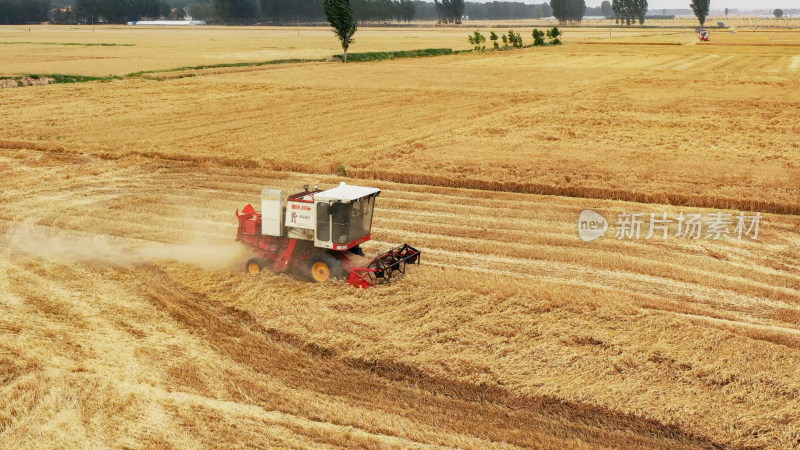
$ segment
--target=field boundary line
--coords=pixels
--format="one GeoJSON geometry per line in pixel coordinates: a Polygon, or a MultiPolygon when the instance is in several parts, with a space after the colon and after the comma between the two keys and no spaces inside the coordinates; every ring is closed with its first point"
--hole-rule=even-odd
{"type": "MultiPolygon", "coordinates": [[[[454,179],[439,175],[416,174],[410,180],[407,173],[399,173],[380,170],[358,169],[350,169],[344,178],[350,179],[386,181],[406,185],[421,185],[451,188],[541,195],[604,200],[625,201],[646,204],[653,204],[754,212],[788,215],[800,215],[800,203],[793,204],[754,199],[748,200],[720,197],[694,196],[680,194],[650,193],[595,187],[564,187],[537,183],[472,179],[454,179]]],[[[139,151],[133,150],[122,153],[100,152],[80,152],[67,149],[61,146],[51,146],[25,141],[0,140],[0,149],[27,149],[46,152],[97,157],[101,159],[114,160],[132,156],[182,163],[253,169],[265,169],[280,173],[293,172],[300,174],[308,174],[336,176],[338,172],[337,168],[273,160],[259,161],[247,158],[234,158],[218,156],[198,156],[170,154],[154,151],[139,151]]]]}

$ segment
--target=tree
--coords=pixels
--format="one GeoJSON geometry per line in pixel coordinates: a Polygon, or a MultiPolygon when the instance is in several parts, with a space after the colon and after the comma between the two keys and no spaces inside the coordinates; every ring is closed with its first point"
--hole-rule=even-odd
{"type": "Polygon", "coordinates": [[[463,13],[465,8],[465,0],[450,0],[451,14],[456,24],[461,24],[462,22],[463,13]]]}
{"type": "Polygon", "coordinates": [[[548,30],[546,34],[549,39],[550,39],[550,43],[553,45],[560,45],[561,43],[559,37],[564,34],[556,27],[551,28],[553,29],[548,30]]]}
{"type": "Polygon", "coordinates": [[[189,8],[189,12],[192,17],[200,20],[209,19],[215,16],[216,12],[210,2],[198,2],[190,4],[189,8]]]}
{"type": "MultiPolygon", "coordinates": [[[[351,7],[353,14],[357,21],[386,21],[395,16],[398,20],[402,20],[402,11],[403,5],[398,1],[394,2],[391,0],[350,0],[351,7]]],[[[286,0],[276,0],[278,1],[286,3],[286,0]]]]}
{"type": "Polygon", "coordinates": [[[498,35],[494,32],[492,31],[490,34],[490,40],[494,41],[493,42],[493,47],[494,49],[498,49],[499,47],[499,45],[497,41],[498,39],[498,35]]]}
{"type": "Polygon", "coordinates": [[[323,5],[323,10],[327,20],[333,28],[333,30],[340,42],[343,49],[343,62],[347,63],[347,51],[350,45],[354,42],[353,36],[357,29],[357,25],[350,5],[349,0],[324,0],[323,5]]]}
{"type": "Polygon", "coordinates": [[[464,0],[442,0],[440,3],[438,0],[434,0],[436,10],[439,17],[439,23],[450,23],[461,24],[464,10],[465,8],[465,4],[464,0]]]}
{"type": "Polygon", "coordinates": [[[217,13],[221,18],[230,19],[251,18],[255,17],[257,11],[255,2],[252,0],[212,0],[217,13]]]}
{"type": "Polygon", "coordinates": [[[584,15],[586,9],[585,0],[551,0],[551,5],[554,17],[562,24],[567,23],[567,21],[575,21],[580,22],[584,15]]]}
{"type": "Polygon", "coordinates": [[[692,0],[690,6],[693,12],[698,19],[701,26],[704,26],[705,21],[708,15],[710,6],[710,0],[692,0]]]}
{"type": "Polygon", "coordinates": [[[638,20],[640,25],[643,25],[648,8],[648,0],[633,0],[633,8],[635,12],[636,17],[638,20]]]}
{"type": "Polygon", "coordinates": [[[611,3],[608,0],[604,0],[601,4],[600,9],[601,7],[601,14],[606,17],[610,17],[611,16],[613,12],[611,3]]]}
{"type": "Polygon", "coordinates": [[[532,34],[534,42],[533,45],[536,46],[541,46],[545,45],[544,36],[545,38],[545,33],[542,31],[537,29],[533,29],[532,34]]]}
{"type": "Polygon", "coordinates": [[[0,24],[25,24],[33,22],[42,22],[48,20],[48,13],[51,7],[50,0],[0,0],[0,24]]]}
{"type": "Polygon", "coordinates": [[[645,20],[648,8],[648,4],[647,0],[612,0],[612,9],[617,20],[617,22],[626,25],[630,25],[637,19],[641,26],[645,20]]]}
{"type": "Polygon", "coordinates": [[[416,8],[414,0],[401,0],[401,15],[404,20],[409,23],[414,19],[416,12],[416,8]]]}
{"type": "Polygon", "coordinates": [[[439,18],[438,23],[446,23],[446,22],[444,14],[444,5],[437,0],[434,0],[435,9],[437,14],[439,18]]]}
{"type": "Polygon", "coordinates": [[[784,12],[780,9],[775,9],[773,12],[775,18],[781,18],[784,14],[784,12]]]}
{"type": "Polygon", "coordinates": [[[631,21],[632,13],[633,9],[632,4],[632,0],[612,0],[612,8],[618,21],[625,25],[625,24],[630,25],[631,21]]]}
{"type": "Polygon", "coordinates": [[[485,49],[485,45],[483,45],[486,40],[485,36],[480,33],[477,29],[472,35],[468,35],[468,39],[470,44],[474,45],[474,50],[481,51],[485,49]]]}
{"type": "Polygon", "coordinates": [[[724,10],[724,13],[726,17],[728,17],[729,11],[730,10],[726,7],[724,10]]]}
{"type": "Polygon", "coordinates": [[[81,17],[88,18],[92,17],[95,22],[101,11],[101,6],[99,0],[76,0],[75,6],[77,15],[81,17]]]}

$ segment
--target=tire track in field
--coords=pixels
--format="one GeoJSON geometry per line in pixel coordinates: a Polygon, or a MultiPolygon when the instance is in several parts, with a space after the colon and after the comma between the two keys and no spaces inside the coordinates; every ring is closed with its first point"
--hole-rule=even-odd
{"type": "MultiPolygon", "coordinates": [[[[611,442],[624,447],[635,446],[676,448],[713,446],[712,442],[685,433],[677,428],[587,405],[578,405],[547,398],[522,398],[513,396],[501,388],[483,387],[425,375],[415,368],[395,362],[338,358],[335,350],[304,342],[296,336],[274,329],[265,328],[247,312],[223,305],[182,285],[157,268],[138,269],[127,281],[130,287],[208,343],[215,350],[258,373],[280,381],[293,389],[301,389],[346,402],[349,406],[380,414],[398,415],[416,423],[435,424],[436,432],[453,433],[490,442],[524,446],[542,445],[544,435],[549,437],[549,446],[576,437],[590,445],[606,445],[611,442]],[[403,404],[414,405],[413,409],[395,408],[403,404]],[[148,278],[147,284],[139,283],[138,278],[148,278]]],[[[406,439],[401,430],[376,430],[359,423],[339,423],[373,434],[381,434],[406,439]]],[[[266,400],[253,399],[260,408],[283,410],[289,408],[266,400]]],[[[282,411],[294,415],[294,411],[282,411]]]]}

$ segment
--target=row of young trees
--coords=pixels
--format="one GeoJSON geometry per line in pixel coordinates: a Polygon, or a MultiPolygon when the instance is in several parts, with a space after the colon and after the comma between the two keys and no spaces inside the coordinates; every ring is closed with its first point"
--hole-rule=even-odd
{"type": "MultiPolygon", "coordinates": [[[[510,30],[507,34],[503,34],[500,38],[493,30],[490,34],[489,38],[493,43],[493,50],[501,50],[498,40],[502,38],[503,48],[520,48],[524,47],[523,40],[520,34],[510,30]]],[[[545,35],[549,40],[549,44],[554,45],[561,45],[560,37],[563,33],[555,27],[544,32],[534,28],[532,32],[533,42],[532,46],[540,46],[545,45],[545,35]]],[[[486,38],[483,34],[476,30],[473,34],[467,36],[469,43],[473,45],[474,50],[479,51],[485,51],[485,46],[486,38]]]]}
{"type": "Polygon", "coordinates": [[[612,0],[611,7],[616,19],[617,23],[621,23],[626,25],[630,25],[637,20],[641,26],[644,23],[648,8],[648,0],[612,0]]]}

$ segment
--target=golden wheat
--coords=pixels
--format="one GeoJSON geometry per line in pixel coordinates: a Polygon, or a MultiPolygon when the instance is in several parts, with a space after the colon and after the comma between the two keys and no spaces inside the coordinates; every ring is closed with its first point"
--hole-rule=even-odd
{"type": "MultiPolygon", "coordinates": [[[[177,447],[222,445],[301,447],[539,446],[550,447],[707,447],[713,445],[789,447],[798,445],[800,334],[800,221],[798,209],[797,97],[792,47],[596,44],[587,43],[553,48],[362,64],[315,63],[253,69],[198,71],[194,77],[157,81],[142,79],[4,90],[0,102],[0,343],[0,444],[11,447],[177,447]],[[285,275],[240,273],[248,254],[234,241],[236,209],[255,201],[264,186],[293,190],[305,184],[335,185],[340,163],[354,182],[381,187],[368,254],[407,240],[423,250],[422,264],[398,284],[360,292],[342,283],[313,285],[285,275]],[[611,219],[621,212],[706,213],[729,208],[764,212],[759,240],[579,240],[576,229],[577,214],[588,207],[611,219]]],[[[627,37],[666,43],[675,37],[627,37]]],[[[744,41],[759,44],[757,32],[744,41]]]]}

